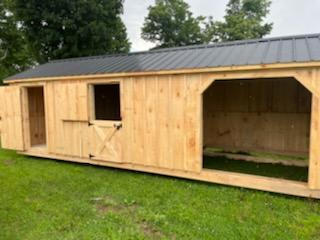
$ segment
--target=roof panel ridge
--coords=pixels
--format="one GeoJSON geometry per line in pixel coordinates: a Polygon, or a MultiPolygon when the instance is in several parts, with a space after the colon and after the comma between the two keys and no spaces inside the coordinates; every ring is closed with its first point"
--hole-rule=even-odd
{"type": "Polygon", "coordinates": [[[308,55],[311,61],[315,60],[314,59],[312,52],[310,48],[309,42],[307,36],[305,39],[305,42],[307,50],[308,55]]]}
{"type": "Polygon", "coordinates": [[[283,39],[280,39],[279,42],[277,52],[276,61],[279,63],[281,59],[282,53],[283,43],[283,39]]]}
{"type": "Polygon", "coordinates": [[[271,41],[270,40],[265,42],[268,44],[266,45],[261,59],[261,63],[265,63],[269,50],[271,43],[270,45],[271,41]]]}
{"type": "Polygon", "coordinates": [[[293,38],[292,41],[292,57],[293,55],[292,59],[293,57],[293,62],[296,62],[297,61],[296,50],[296,38],[293,38]]]}

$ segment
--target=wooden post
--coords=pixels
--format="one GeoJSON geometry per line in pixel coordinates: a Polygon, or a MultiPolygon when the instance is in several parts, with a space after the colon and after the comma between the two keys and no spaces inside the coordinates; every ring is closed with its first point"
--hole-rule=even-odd
{"type": "Polygon", "coordinates": [[[320,135],[320,121],[319,123],[320,115],[320,100],[318,96],[313,95],[312,102],[311,124],[310,142],[309,175],[309,188],[314,189],[320,189],[320,135]]]}
{"type": "Polygon", "coordinates": [[[320,139],[320,95],[319,93],[320,85],[319,79],[320,73],[319,69],[313,69],[312,71],[308,70],[308,71],[303,70],[297,71],[296,78],[299,82],[305,86],[312,94],[312,98],[311,121],[310,132],[309,163],[309,174],[308,185],[310,189],[320,189],[320,139]]]}

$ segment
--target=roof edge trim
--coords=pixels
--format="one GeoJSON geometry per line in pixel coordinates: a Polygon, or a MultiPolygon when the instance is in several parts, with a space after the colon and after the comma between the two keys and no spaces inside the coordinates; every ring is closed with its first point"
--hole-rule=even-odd
{"type": "Polygon", "coordinates": [[[111,73],[99,74],[77,75],[72,75],[52,77],[31,78],[27,78],[7,80],[2,81],[6,84],[21,83],[26,83],[44,81],[74,80],[89,79],[111,78],[116,77],[131,77],[142,76],[159,75],[182,74],[203,73],[226,72],[246,71],[255,70],[263,70],[282,69],[301,68],[305,68],[320,67],[320,61],[313,61],[311,62],[305,62],[283,63],[262,64],[256,65],[250,65],[234,66],[220,67],[198,68],[179,69],[169,70],[152,71],[136,72],[127,72],[111,73]]]}

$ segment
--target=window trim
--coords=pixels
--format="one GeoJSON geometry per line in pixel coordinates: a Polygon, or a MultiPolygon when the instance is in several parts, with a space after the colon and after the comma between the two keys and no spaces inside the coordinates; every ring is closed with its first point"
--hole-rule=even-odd
{"type": "Polygon", "coordinates": [[[89,123],[95,125],[107,127],[111,126],[115,126],[114,125],[122,122],[122,101],[121,97],[122,93],[122,89],[120,80],[109,80],[111,81],[96,82],[92,82],[88,83],[88,93],[89,91],[88,98],[88,105],[89,123]],[[98,120],[96,119],[95,110],[95,103],[94,86],[96,86],[97,85],[119,85],[119,92],[120,112],[120,120],[98,120]]]}

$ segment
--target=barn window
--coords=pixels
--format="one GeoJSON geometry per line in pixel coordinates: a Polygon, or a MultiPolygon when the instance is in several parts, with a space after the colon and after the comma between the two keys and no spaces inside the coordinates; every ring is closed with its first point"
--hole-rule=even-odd
{"type": "Polygon", "coordinates": [[[100,84],[98,85],[94,85],[93,87],[94,101],[94,107],[95,119],[98,120],[112,120],[117,121],[121,120],[120,111],[120,89],[119,84],[100,84]]]}

